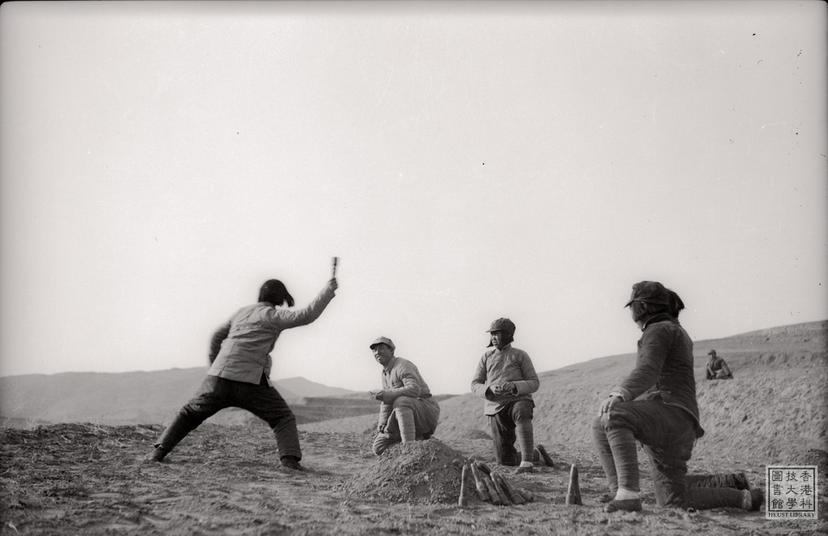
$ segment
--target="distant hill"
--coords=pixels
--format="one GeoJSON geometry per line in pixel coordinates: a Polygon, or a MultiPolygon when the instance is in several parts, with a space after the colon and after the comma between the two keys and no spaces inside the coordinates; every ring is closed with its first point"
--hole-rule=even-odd
{"type": "MultiPolygon", "coordinates": [[[[195,392],[205,375],[204,367],[144,372],[108,373],[64,373],[45,375],[40,374],[0,377],[0,418],[14,422],[86,422],[102,424],[139,424],[167,422],[173,415],[195,392]]],[[[350,395],[353,391],[321,384],[299,377],[274,381],[275,386],[290,404],[299,404],[307,397],[336,397],[350,395]]],[[[213,417],[213,422],[232,424],[247,421],[241,410],[228,409],[213,417]]],[[[352,406],[349,415],[357,414],[352,406]]],[[[302,423],[300,413],[296,411],[298,420],[302,423]]]]}
{"type": "MultiPolygon", "coordinates": [[[[734,469],[774,462],[790,463],[808,449],[828,449],[828,320],[760,330],[719,339],[694,342],[695,369],[701,420],[706,433],[697,443],[694,458],[698,464],[710,459],[710,465],[719,465],[726,459],[734,469]],[[714,347],[734,371],[735,380],[707,381],[704,374],[707,352],[714,347]]],[[[628,374],[634,366],[635,354],[629,353],[595,359],[539,374],[542,383],[534,398],[536,404],[534,422],[535,440],[562,452],[593,452],[591,426],[600,403],[614,385],[628,374]]],[[[472,439],[489,434],[488,424],[482,413],[482,401],[471,393],[441,401],[441,417],[435,437],[452,440],[472,439]]],[[[301,427],[309,431],[340,432],[349,431],[364,432],[376,425],[371,416],[307,424],[301,427]]],[[[635,340],[631,338],[630,346],[635,349],[635,340]]]]}
{"type": "Polygon", "coordinates": [[[281,395],[287,399],[288,397],[285,392],[292,393],[290,398],[327,397],[331,397],[346,396],[354,393],[354,391],[337,387],[332,387],[314,382],[302,377],[295,377],[291,378],[283,379],[274,382],[281,395]]]}
{"type": "MultiPolygon", "coordinates": [[[[808,447],[828,450],[828,320],[765,329],[722,338],[694,342],[695,366],[701,418],[706,434],[697,442],[695,460],[726,458],[737,468],[747,460],[786,461],[808,447]],[[714,348],[727,360],[735,375],[735,380],[710,382],[703,379],[709,349],[714,348]]],[[[38,421],[113,424],[166,423],[189,398],[203,377],[204,368],[114,374],[77,373],[0,377],[0,415],[7,425],[24,426],[38,421]]],[[[541,387],[535,395],[535,437],[538,442],[565,450],[569,444],[581,452],[592,452],[590,424],[599,404],[612,386],[627,375],[634,365],[634,352],[596,359],[541,373],[541,387]]],[[[364,394],[318,384],[299,377],[275,382],[290,403],[303,430],[363,432],[375,426],[377,403],[364,394]]],[[[482,414],[482,401],[471,394],[439,398],[442,411],[437,437],[456,439],[481,437],[488,433],[488,425],[482,414]]],[[[247,424],[256,419],[245,411],[227,409],[210,420],[220,424],[247,424]]],[[[635,340],[631,338],[630,347],[635,349],[635,340]]]]}

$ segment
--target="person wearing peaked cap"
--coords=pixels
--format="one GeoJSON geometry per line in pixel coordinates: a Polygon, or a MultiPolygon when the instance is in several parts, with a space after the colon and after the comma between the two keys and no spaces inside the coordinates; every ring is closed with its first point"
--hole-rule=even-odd
{"type": "Polygon", "coordinates": [[[382,390],[370,391],[371,397],[381,402],[376,435],[372,447],[374,454],[379,455],[396,443],[429,439],[436,429],[440,413],[439,404],[434,400],[427,384],[414,363],[401,357],[395,356],[396,346],[390,338],[382,336],[373,340],[369,346],[376,360],[382,367],[382,390]]]}
{"type": "Polygon", "coordinates": [[[471,384],[471,392],[484,399],[484,413],[488,418],[492,435],[496,461],[501,465],[518,466],[517,472],[532,472],[534,452],[533,417],[534,402],[531,394],[539,389],[539,380],[530,357],[526,352],[512,346],[516,325],[509,318],[497,318],[489,328],[489,349],[485,351],[478,363],[471,384]],[[520,449],[519,455],[514,445],[516,440],[520,449]]]}
{"type": "Polygon", "coordinates": [[[731,370],[726,363],[725,360],[718,355],[715,349],[711,349],[708,353],[710,357],[706,366],[706,380],[729,379],[733,379],[733,375],[731,370]]]}
{"type": "MultiPolygon", "coordinates": [[[[763,498],[761,490],[706,487],[687,478],[687,466],[696,440],[705,434],[700,424],[693,365],[692,341],[678,321],[678,314],[685,307],[679,296],[658,282],[642,281],[634,285],[632,295],[626,306],[630,307],[632,318],[641,331],[635,368],[619,385],[612,389],[607,399],[601,403],[598,416],[593,423],[593,437],[611,494],[607,499],[606,511],[641,511],[641,505],[636,441],[641,443],[650,461],[657,505],[700,509],[729,506],[751,510],[759,509],[763,498]]],[[[696,481],[721,482],[729,480],[705,477],[696,481]]]]}
{"type": "Polygon", "coordinates": [[[154,445],[154,449],[148,457],[148,461],[161,462],[174,447],[205,420],[222,409],[229,407],[239,407],[249,411],[268,423],[275,436],[281,465],[289,469],[302,470],[300,463],[302,457],[295,415],[270,380],[272,359],[270,355],[281,332],[287,329],[310,324],[320,316],[334,297],[339,283],[332,277],[311,303],[301,309],[293,310],[294,300],[283,283],[275,278],[265,281],[259,289],[258,302],[241,308],[212,335],[208,357],[210,365],[207,375],[195,396],[182,407],[154,445]]]}

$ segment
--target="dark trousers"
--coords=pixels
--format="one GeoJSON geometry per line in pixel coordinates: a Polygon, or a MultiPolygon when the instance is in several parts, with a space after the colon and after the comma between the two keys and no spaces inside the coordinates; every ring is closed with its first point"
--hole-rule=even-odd
{"type": "Polygon", "coordinates": [[[171,451],[187,434],[196,428],[205,420],[226,407],[237,407],[247,410],[268,423],[276,438],[279,456],[294,456],[301,460],[301,453],[295,417],[285,401],[275,388],[269,386],[265,380],[258,385],[235,381],[208,375],[193,398],[181,408],[171,424],[164,431],[155,446],[167,452],[171,451]]]}
{"type": "Polygon", "coordinates": [[[691,507],[701,509],[727,506],[740,508],[744,494],[735,488],[688,487],[687,468],[696,437],[695,426],[691,416],[679,407],[668,406],[657,400],[622,402],[615,405],[609,414],[595,420],[593,426],[594,439],[610,488],[614,491],[619,486],[626,487],[626,482],[636,482],[629,489],[637,489],[638,477],[638,467],[635,449],[614,449],[633,459],[614,459],[613,446],[607,436],[612,429],[626,429],[631,431],[634,438],[640,442],[649,459],[657,504],[663,506],[691,507]]]}
{"type": "Polygon", "coordinates": [[[497,463],[502,465],[513,466],[519,465],[521,458],[514,445],[517,438],[515,433],[516,423],[522,421],[532,421],[534,404],[533,400],[517,400],[508,404],[498,413],[488,417],[493,440],[493,444],[497,463]]]}

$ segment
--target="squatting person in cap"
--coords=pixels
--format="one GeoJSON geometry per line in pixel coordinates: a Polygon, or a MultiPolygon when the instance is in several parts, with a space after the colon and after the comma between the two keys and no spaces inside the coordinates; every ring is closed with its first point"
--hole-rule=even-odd
{"type": "Polygon", "coordinates": [[[611,493],[603,498],[607,511],[641,511],[638,462],[635,440],[640,442],[649,459],[658,507],[702,508],[731,507],[756,510],[762,502],[762,490],[737,489],[738,482],[706,477],[707,483],[691,482],[687,477],[687,466],[695,441],[704,434],[699,418],[693,364],[692,341],[678,321],[678,314],[685,307],[679,296],[658,282],[643,281],[634,285],[630,301],[625,305],[631,308],[632,318],[642,331],[635,368],[609,395],[600,405],[599,414],[593,424],[594,439],[611,493]],[[698,487],[706,485],[732,485],[737,487],[698,487]]]}
{"type": "Polygon", "coordinates": [[[178,413],[172,422],[163,432],[150,456],[151,460],[160,461],[190,432],[219,410],[232,406],[245,409],[267,422],[275,436],[281,464],[287,468],[301,470],[300,461],[302,457],[295,417],[288,405],[269,380],[272,363],[270,353],[283,330],[309,324],[318,318],[334,296],[338,285],[336,279],[332,278],[309,305],[302,309],[293,310],[294,300],[282,282],[275,279],[268,280],[261,286],[257,303],[243,307],[215,332],[211,340],[209,360],[211,364],[206,377],[197,393],[178,413]]]}
{"type": "Polygon", "coordinates": [[[706,380],[723,379],[733,379],[733,375],[731,370],[726,363],[724,359],[717,355],[716,349],[712,349],[707,353],[710,357],[706,366],[706,380]]]}
{"type": "Polygon", "coordinates": [[[532,472],[534,447],[533,426],[533,414],[534,402],[531,394],[539,389],[539,380],[529,355],[524,351],[512,346],[516,327],[509,318],[499,318],[493,322],[487,331],[490,335],[489,345],[490,349],[485,352],[478,363],[471,385],[472,392],[484,399],[484,413],[488,418],[492,434],[496,460],[500,465],[519,466],[517,472],[532,472]],[[514,446],[516,439],[520,450],[519,455],[514,446]]]}
{"type": "Polygon", "coordinates": [[[433,398],[429,388],[418,369],[411,361],[394,355],[396,348],[392,340],[386,337],[377,337],[369,346],[373,353],[375,359],[382,367],[382,390],[371,391],[371,396],[375,399],[381,401],[376,436],[371,449],[377,456],[394,444],[429,439],[433,434],[439,421],[440,407],[433,398]]]}

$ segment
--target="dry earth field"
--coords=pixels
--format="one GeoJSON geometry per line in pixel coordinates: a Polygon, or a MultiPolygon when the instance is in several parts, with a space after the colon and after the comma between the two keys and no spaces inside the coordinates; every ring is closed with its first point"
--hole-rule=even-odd
{"type": "Polygon", "coordinates": [[[644,513],[603,513],[596,499],[604,491],[602,475],[589,439],[588,424],[606,390],[630,369],[634,356],[626,355],[599,359],[543,374],[541,388],[536,397],[536,441],[545,446],[557,464],[524,476],[506,473],[514,486],[534,492],[535,502],[518,506],[497,506],[473,500],[465,507],[456,506],[459,468],[466,457],[494,464],[479,401],[467,394],[441,402],[443,414],[436,438],[415,447],[394,448],[378,459],[369,453],[373,415],[306,424],[300,427],[307,471],[299,472],[279,469],[273,438],[265,425],[225,426],[207,423],[194,432],[161,465],[141,461],[163,426],[159,423],[142,426],[106,426],[87,424],[61,424],[0,431],[0,534],[82,534],[233,535],[276,534],[572,534],[625,536],[643,534],[789,535],[828,534],[826,391],[828,383],[828,354],[825,349],[826,322],[774,329],[696,344],[698,389],[705,436],[699,440],[691,464],[691,472],[744,470],[754,486],[764,486],[764,466],[773,463],[815,463],[820,465],[820,519],[815,521],[766,521],[764,513],[722,509],[696,512],[656,508],[643,456],[644,513]],[[705,353],[713,346],[726,358],[737,376],[734,381],[708,382],[701,380],[705,353]],[[564,504],[570,463],[580,467],[583,507],[564,504]]]}

